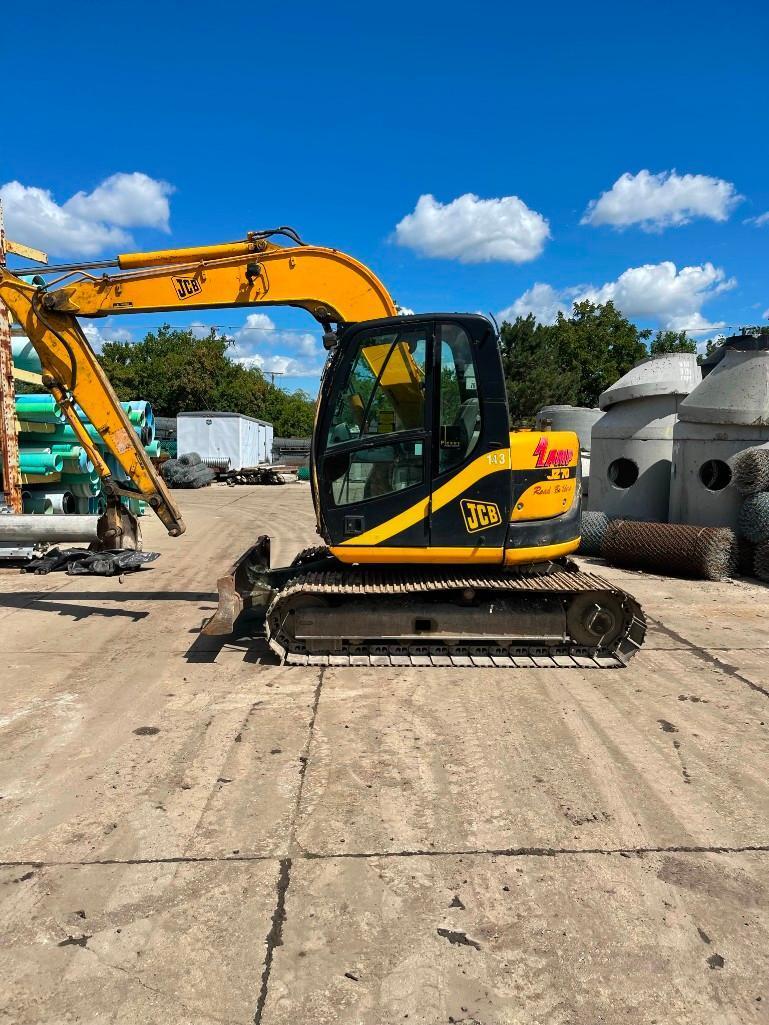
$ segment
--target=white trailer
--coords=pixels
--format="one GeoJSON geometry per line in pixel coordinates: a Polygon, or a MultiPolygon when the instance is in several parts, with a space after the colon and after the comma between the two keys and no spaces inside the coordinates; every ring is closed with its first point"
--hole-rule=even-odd
{"type": "Polygon", "coordinates": [[[238,470],[272,463],[273,424],[237,413],[210,411],[180,412],[177,417],[177,451],[179,455],[195,452],[217,469],[238,470]]]}

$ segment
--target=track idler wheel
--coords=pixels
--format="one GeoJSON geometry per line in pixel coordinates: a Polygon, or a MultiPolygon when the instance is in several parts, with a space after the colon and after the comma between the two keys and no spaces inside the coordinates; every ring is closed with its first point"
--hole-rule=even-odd
{"type": "Polygon", "coordinates": [[[572,640],[579,644],[593,648],[611,648],[624,631],[626,626],[627,615],[621,599],[614,594],[603,592],[583,592],[572,598],[567,611],[567,626],[572,640]]]}

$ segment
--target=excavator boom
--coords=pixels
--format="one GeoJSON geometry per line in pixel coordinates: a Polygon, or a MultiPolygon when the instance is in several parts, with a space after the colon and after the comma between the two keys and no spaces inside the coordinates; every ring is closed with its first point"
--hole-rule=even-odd
{"type": "Polygon", "coordinates": [[[329,248],[304,245],[292,229],[278,229],[274,232],[252,232],[242,241],[205,247],[124,254],[109,262],[11,270],[0,266],[0,298],[25,331],[41,360],[44,384],[51,391],[104,482],[106,494],[115,501],[123,494],[144,500],[151,506],[173,537],[186,530],[179,509],[139,441],[76,318],[152,312],[288,304],[306,309],[330,332],[332,325],[393,315],[397,309],[383,284],[370,270],[350,256],[329,248]],[[130,489],[112,480],[109,468],[77,415],[75,405],[80,406],[132,482],[130,489]],[[21,274],[56,275],[51,283],[29,284],[21,274]],[[283,233],[299,245],[281,246],[267,236],[283,233]]]}

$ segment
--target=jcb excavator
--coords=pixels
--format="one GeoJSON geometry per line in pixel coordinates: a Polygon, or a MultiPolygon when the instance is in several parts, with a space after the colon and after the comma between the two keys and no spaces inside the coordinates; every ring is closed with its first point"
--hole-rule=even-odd
{"type": "Polygon", "coordinates": [[[578,548],[580,531],[580,456],[577,436],[569,432],[510,430],[504,375],[495,327],[482,316],[444,313],[399,316],[387,289],[367,267],[337,250],[304,244],[291,228],[249,233],[245,240],[225,245],[122,255],[113,261],[43,268],[0,269],[0,295],[40,355],[45,386],[52,392],[104,481],[109,503],[101,534],[106,547],[130,544],[136,524],[120,503],[121,494],[146,500],[173,536],[185,530],[178,507],[143,450],[76,317],[271,305],[302,306],[322,325],[329,355],[322,377],[312,443],[311,480],[318,531],[328,546],[304,550],[289,567],[270,567],[269,537],[261,537],[219,582],[219,608],[205,632],[228,633],[244,607],[264,607],[268,641],[285,661],[298,664],[611,667],[625,664],[643,642],[646,621],[636,600],[606,580],[581,571],[567,556],[578,548]],[[78,403],[131,480],[131,488],[115,481],[74,411],[78,403]],[[279,234],[293,244],[276,243],[279,234]]]}

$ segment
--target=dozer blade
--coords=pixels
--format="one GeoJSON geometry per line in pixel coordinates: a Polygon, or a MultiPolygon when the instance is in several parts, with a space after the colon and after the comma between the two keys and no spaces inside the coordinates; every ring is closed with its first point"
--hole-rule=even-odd
{"type": "Polygon", "coordinates": [[[299,553],[289,566],[271,568],[271,543],[269,535],[262,535],[233,565],[230,570],[217,580],[218,606],[216,613],[203,625],[202,634],[209,636],[222,636],[232,634],[239,615],[249,610],[266,610],[277,592],[284,588],[289,581],[309,569],[327,569],[341,565],[325,548],[310,548],[299,553]]]}

